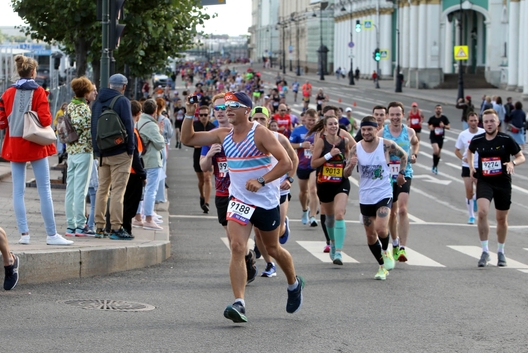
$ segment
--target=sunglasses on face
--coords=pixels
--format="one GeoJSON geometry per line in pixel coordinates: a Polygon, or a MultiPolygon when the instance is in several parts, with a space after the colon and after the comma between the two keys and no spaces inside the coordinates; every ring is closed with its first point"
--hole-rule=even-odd
{"type": "Polygon", "coordinates": [[[200,117],[207,117],[210,115],[206,113],[207,114],[199,114],[200,117]]]}
{"type": "Polygon", "coordinates": [[[237,109],[241,107],[246,108],[247,108],[247,106],[238,102],[232,101],[231,102],[227,102],[224,104],[226,108],[228,107],[232,109],[237,109]]]}
{"type": "Polygon", "coordinates": [[[223,105],[218,105],[214,106],[214,110],[217,111],[221,110],[225,111],[226,109],[226,108],[225,104],[221,104],[223,105]]]}

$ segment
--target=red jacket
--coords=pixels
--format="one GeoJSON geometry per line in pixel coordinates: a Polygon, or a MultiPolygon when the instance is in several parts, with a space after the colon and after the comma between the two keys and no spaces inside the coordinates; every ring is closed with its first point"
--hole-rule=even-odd
{"type": "MultiPolygon", "coordinates": [[[[6,160],[13,162],[25,162],[37,160],[53,155],[57,152],[55,145],[51,144],[47,146],[43,146],[26,140],[21,137],[11,137],[10,135],[8,118],[11,113],[14,101],[16,91],[16,87],[10,87],[5,91],[0,100],[0,129],[5,129],[6,132],[2,149],[2,157],[6,160]]],[[[52,122],[52,118],[47,97],[48,93],[42,87],[38,86],[34,91],[32,105],[32,110],[36,111],[40,119],[42,126],[49,126],[52,122]]]]}

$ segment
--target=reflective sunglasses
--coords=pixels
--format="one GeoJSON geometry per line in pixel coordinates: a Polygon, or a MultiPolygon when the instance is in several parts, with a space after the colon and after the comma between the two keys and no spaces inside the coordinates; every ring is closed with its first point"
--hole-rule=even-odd
{"type": "Polygon", "coordinates": [[[207,117],[210,115],[208,114],[199,114],[200,117],[207,117]]]}
{"type": "Polygon", "coordinates": [[[238,102],[232,101],[228,102],[224,102],[226,103],[224,104],[226,108],[228,107],[232,109],[237,109],[241,107],[245,108],[249,108],[247,106],[238,102]]]}
{"type": "Polygon", "coordinates": [[[225,111],[226,109],[226,108],[225,104],[221,104],[223,105],[218,105],[214,106],[214,110],[217,111],[221,110],[225,111]]]}

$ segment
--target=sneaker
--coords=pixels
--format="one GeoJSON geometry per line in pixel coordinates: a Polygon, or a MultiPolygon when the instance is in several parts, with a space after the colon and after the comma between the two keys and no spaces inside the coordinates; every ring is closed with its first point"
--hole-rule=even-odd
{"type": "Polygon", "coordinates": [[[501,267],[505,267],[507,266],[507,262],[505,256],[506,255],[502,252],[498,252],[497,254],[498,260],[497,266],[501,267]]]}
{"type": "Polygon", "coordinates": [[[256,255],[254,251],[253,250],[249,250],[249,255],[248,253],[245,257],[247,274],[247,284],[248,284],[254,281],[257,275],[258,269],[257,265],[256,264],[256,255]]]}
{"type": "Polygon", "coordinates": [[[134,236],[130,234],[122,227],[118,230],[112,230],[111,234],[109,236],[110,239],[115,240],[133,240],[134,238],[134,236]]]}
{"type": "Polygon", "coordinates": [[[326,245],[325,246],[323,250],[324,253],[329,253],[330,251],[330,245],[328,244],[326,245]]]}
{"type": "Polygon", "coordinates": [[[408,260],[406,255],[406,251],[405,248],[400,248],[398,254],[397,260],[400,262],[406,262],[408,260]]]}
{"type": "Polygon", "coordinates": [[[70,245],[74,243],[74,242],[63,238],[61,235],[57,234],[53,235],[55,236],[47,236],[47,245],[70,245]]]}
{"type": "Polygon", "coordinates": [[[488,252],[482,252],[480,259],[478,262],[478,267],[486,267],[490,260],[490,257],[488,252]]]}
{"type": "Polygon", "coordinates": [[[393,257],[391,251],[382,251],[382,255],[384,263],[384,268],[388,271],[392,270],[395,266],[395,262],[393,257]]]}
{"type": "Polygon", "coordinates": [[[153,222],[157,224],[163,224],[163,220],[161,218],[154,216],[153,215],[152,220],[153,222]]]}
{"type": "Polygon", "coordinates": [[[30,242],[30,236],[29,234],[27,235],[22,235],[18,243],[24,245],[28,245],[30,242]]]}
{"type": "Polygon", "coordinates": [[[399,246],[393,246],[392,253],[393,259],[398,259],[399,253],[399,246]]]}
{"type": "Polygon", "coordinates": [[[467,224],[475,224],[475,217],[469,217],[467,224]]]}
{"type": "Polygon", "coordinates": [[[224,311],[224,317],[231,320],[236,323],[246,322],[248,321],[246,316],[245,315],[245,309],[243,305],[239,302],[236,302],[231,305],[228,305],[224,311]]]}
{"type": "Polygon", "coordinates": [[[268,277],[268,278],[277,276],[276,275],[276,267],[274,263],[273,262],[269,262],[266,267],[266,269],[262,272],[261,277],[268,277]]]}
{"type": "Polygon", "coordinates": [[[18,282],[19,276],[18,272],[19,268],[19,258],[11,252],[11,254],[14,258],[14,262],[13,264],[8,266],[4,266],[5,270],[4,289],[5,290],[10,290],[14,289],[18,282]]]}
{"type": "Polygon", "coordinates": [[[437,175],[438,174],[438,170],[437,167],[432,167],[432,169],[431,170],[433,174],[437,175]]]}
{"type": "Polygon", "coordinates": [[[156,218],[162,219],[163,217],[163,216],[158,214],[155,212],[153,212],[152,216],[156,218]]]}
{"type": "Polygon", "coordinates": [[[146,221],[144,222],[143,223],[143,229],[147,230],[151,230],[160,231],[164,229],[153,221],[148,222],[146,221]]]}
{"type": "Polygon", "coordinates": [[[386,278],[389,274],[389,272],[383,267],[385,266],[380,266],[379,269],[374,278],[377,280],[386,280],[386,278]]]}
{"type": "Polygon", "coordinates": [[[305,212],[304,210],[302,216],[301,221],[303,225],[307,225],[309,221],[309,209],[310,211],[309,207],[305,212]]]}
{"type": "Polygon", "coordinates": [[[292,313],[292,314],[296,312],[301,308],[303,300],[302,290],[303,290],[305,283],[304,279],[300,276],[296,276],[298,283],[298,284],[297,288],[291,291],[289,290],[287,291],[288,295],[286,310],[288,313],[292,313]]]}
{"type": "Polygon", "coordinates": [[[331,242],[330,247],[329,255],[332,261],[333,261],[336,253],[335,249],[335,245],[336,244],[332,243],[331,242]]]}
{"type": "Polygon", "coordinates": [[[76,232],[75,228],[67,228],[66,233],[65,231],[65,236],[75,236],[75,230],[76,232]]]}
{"type": "Polygon", "coordinates": [[[143,228],[144,223],[142,222],[144,221],[138,221],[137,219],[133,218],[132,221],[132,227],[137,228],[143,228]]]}
{"type": "Polygon", "coordinates": [[[310,217],[310,221],[309,219],[310,225],[312,227],[317,227],[318,225],[318,223],[315,217],[311,216],[313,217],[310,217]]]}
{"type": "Polygon", "coordinates": [[[204,203],[201,207],[203,211],[203,213],[207,214],[209,211],[209,205],[208,203],[204,203]]]}
{"type": "Polygon", "coordinates": [[[336,252],[334,256],[333,263],[334,264],[339,265],[343,265],[342,259],[342,255],[341,252],[336,252]]]}
{"type": "Polygon", "coordinates": [[[97,228],[96,232],[95,233],[95,238],[104,238],[108,237],[108,235],[104,229],[102,228],[97,228]]]}
{"type": "Polygon", "coordinates": [[[200,208],[204,208],[203,207],[205,204],[205,199],[202,197],[200,197],[199,200],[200,204],[200,208]]]}
{"type": "Polygon", "coordinates": [[[279,237],[279,240],[280,244],[284,244],[287,242],[289,235],[290,231],[289,224],[289,219],[286,215],[285,220],[285,231],[283,235],[279,237]]]}
{"type": "Polygon", "coordinates": [[[75,236],[78,237],[86,237],[88,236],[93,237],[95,234],[95,232],[89,228],[88,227],[86,224],[85,227],[81,228],[76,228],[75,231],[75,236]]]}

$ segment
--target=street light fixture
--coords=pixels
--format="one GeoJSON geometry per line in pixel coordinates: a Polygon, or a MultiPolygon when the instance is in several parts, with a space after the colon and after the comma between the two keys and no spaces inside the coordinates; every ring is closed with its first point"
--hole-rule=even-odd
{"type": "Polygon", "coordinates": [[[377,45],[376,49],[374,53],[374,58],[376,62],[376,75],[377,75],[375,88],[378,89],[380,88],[379,83],[380,74],[379,65],[381,57],[380,54],[380,37],[379,28],[374,22],[373,24],[376,29],[376,45],[377,45]]]}
{"type": "Polygon", "coordinates": [[[401,68],[400,67],[400,14],[400,10],[399,6],[400,0],[396,0],[395,2],[395,6],[397,10],[397,30],[396,28],[397,36],[397,56],[396,77],[395,92],[399,93],[402,92],[402,84],[403,78],[401,74],[400,73],[401,68]]]}

